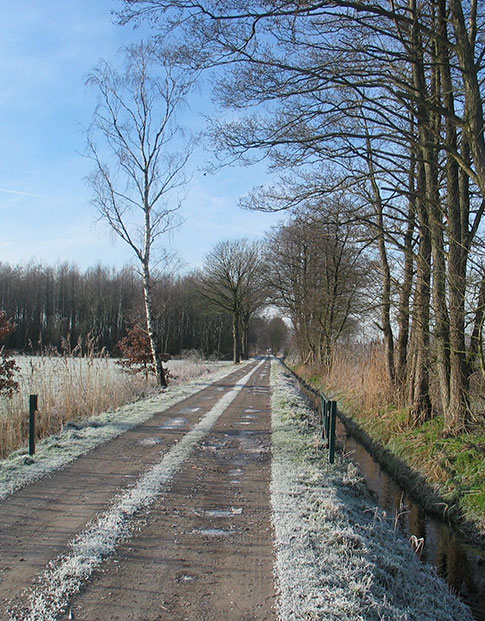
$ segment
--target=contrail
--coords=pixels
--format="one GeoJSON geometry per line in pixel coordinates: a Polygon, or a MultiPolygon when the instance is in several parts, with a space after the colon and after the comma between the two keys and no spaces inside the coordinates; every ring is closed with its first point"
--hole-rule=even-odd
{"type": "Polygon", "coordinates": [[[0,188],[0,191],[3,192],[15,194],[20,195],[35,197],[48,199],[49,197],[32,193],[25,192],[12,190],[3,188],[0,188]]]}

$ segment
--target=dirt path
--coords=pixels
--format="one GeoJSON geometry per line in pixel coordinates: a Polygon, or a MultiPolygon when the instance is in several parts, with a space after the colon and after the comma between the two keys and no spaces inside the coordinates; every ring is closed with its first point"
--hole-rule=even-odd
{"type": "MultiPolygon", "coordinates": [[[[115,555],[105,561],[70,604],[75,619],[271,619],[274,594],[272,571],[272,538],[269,507],[270,441],[269,362],[265,362],[255,372],[177,473],[170,488],[146,511],[136,516],[135,534],[119,545],[115,555]]],[[[99,512],[108,509],[117,493],[136,481],[151,466],[158,463],[257,363],[252,363],[179,403],[122,436],[95,450],[51,477],[32,485],[0,504],[0,618],[7,618],[7,601],[25,605],[24,592],[49,561],[69,552],[68,544],[99,512]]]]}

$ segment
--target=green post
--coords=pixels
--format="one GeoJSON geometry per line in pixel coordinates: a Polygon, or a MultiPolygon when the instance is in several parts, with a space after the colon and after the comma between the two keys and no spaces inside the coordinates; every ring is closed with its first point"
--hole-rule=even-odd
{"type": "Polygon", "coordinates": [[[29,406],[29,454],[30,456],[34,455],[35,451],[35,413],[38,408],[38,395],[30,395],[29,406]]]}
{"type": "Polygon", "coordinates": [[[329,463],[332,464],[334,463],[335,449],[336,419],[336,405],[337,407],[336,401],[330,401],[330,414],[329,445],[329,463]]]}

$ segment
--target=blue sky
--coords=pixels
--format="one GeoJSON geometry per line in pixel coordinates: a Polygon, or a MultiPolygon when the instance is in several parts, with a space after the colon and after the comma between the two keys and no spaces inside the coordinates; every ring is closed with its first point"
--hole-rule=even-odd
{"type": "MultiPolygon", "coordinates": [[[[86,148],[83,127],[88,127],[95,104],[94,93],[84,86],[85,77],[101,58],[113,61],[119,48],[149,35],[148,30],[116,26],[110,12],[121,7],[117,0],[23,0],[16,3],[5,4],[1,11],[0,62],[0,261],[18,263],[32,260],[49,264],[68,260],[84,268],[99,262],[105,265],[121,266],[131,261],[130,250],[114,238],[104,223],[97,222],[96,210],[90,205],[91,191],[84,180],[92,165],[82,154],[86,148]]],[[[197,164],[209,156],[198,153],[191,167],[193,175],[181,213],[184,223],[171,237],[169,242],[189,269],[200,264],[201,258],[219,239],[247,237],[255,240],[281,218],[276,215],[242,211],[236,205],[237,199],[254,185],[266,182],[264,163],[250,168],[226,168],[214,175],[205,175],[197,169],[197,164]]],[[[190,126],[203,126],[202,113],[210,109],[211,103],[198,96],[180,120],[190,126]]]]}

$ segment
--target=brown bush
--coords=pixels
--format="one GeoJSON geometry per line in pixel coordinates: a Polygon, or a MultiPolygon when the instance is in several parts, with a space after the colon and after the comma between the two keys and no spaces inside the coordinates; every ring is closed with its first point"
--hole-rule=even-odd
{"type": "MultiPolygon", "coordinates": [[[[11,354],[4,346],[0,346],[0,394],[10,397],[19,390],[19,384],[14,380],[15,373],[20,370],[11,354]]],[[[4,311],[0,311],[0,343],[10,334],[16,329],[16,325],[8,319],[4,311]]]]}

